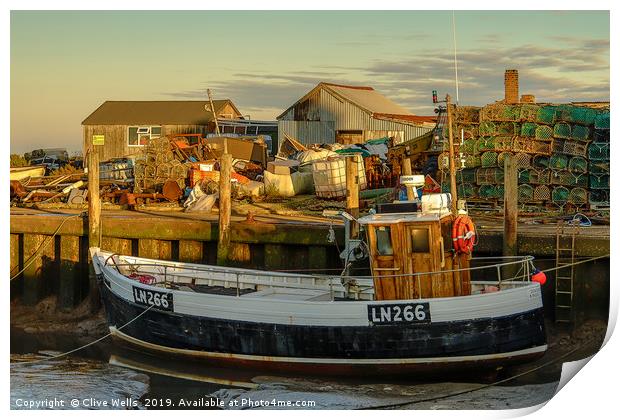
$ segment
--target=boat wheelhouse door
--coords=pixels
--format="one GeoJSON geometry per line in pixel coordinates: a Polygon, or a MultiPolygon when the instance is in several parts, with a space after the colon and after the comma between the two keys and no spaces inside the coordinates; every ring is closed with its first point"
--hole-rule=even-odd
{"type": "Polygon", "coordinates": [[[370,252],[370,260],[376,300],[406,300],[424,298],[460,296],[469,293],[469,276],[468,272],[450,271],[456,269],[469,267],[469,260],[464,256],[453,256],[451,238],[452,217],[450,214],[432,216],[422,215],[387,216],[377,215],[368,217],[365,221],[370,252]]]}

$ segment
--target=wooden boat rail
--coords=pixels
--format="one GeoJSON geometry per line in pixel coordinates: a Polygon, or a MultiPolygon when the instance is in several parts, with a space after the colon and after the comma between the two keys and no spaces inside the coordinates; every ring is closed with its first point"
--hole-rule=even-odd
{"type": "Polygon", "coordinates": [[[493,264],[431,272],[422,272],[407,274],[392,274],[377,276],[358,276],[306,274],[297,274],[289,272],[275,272],[228,267],[206,266],[169,262],[132,262],[122,263],[114,260],[115,254],[111,254],[105,261],[104,266],[114,267],[119,273],[126,276],[124,267],[128,267],[131,272],[163,276],[163,284],[174,284],[176,279],[197,279],[196,274],[219,274],[218,278],[208,278],[210,285],[219,285],[227,288],[235,287],[237,297],[241,296],[241,291],[245,285],[280,288],[323,290],[330,293],[330,298],[333,302],[337,294],[339,297],[359,299],[363,296],[368,299],[372,299],[374,287],[373,280],[378,277],[415,277],[419,284],[421,276],[444,275],[451,272],[493,270],[497,280],[472,280],[472,284],[479,286],[517,286],[530,281],[533,256],[498,257],[482,257],[472,258],[471,262],[490,262],[494,260],[508,260],[493,264]]]}

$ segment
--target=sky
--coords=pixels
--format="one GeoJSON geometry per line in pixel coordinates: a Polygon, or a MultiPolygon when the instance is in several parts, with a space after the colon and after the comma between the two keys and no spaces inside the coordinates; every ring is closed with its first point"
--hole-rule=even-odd
{"type": "MultiPolygon", "coordinates": [[[[455,95],[454,49],[451,11],[177,11],[11,11],[10,69],[11,73],[11,153],[22,153],[44,147],[65,147],[71,152],[81,150],[81,122],[105,100],[160,100],[205,99],[209,87],[215,99],[230,98],[244,114],[254,119],[273,119],[321,81],[371,86],[418,115],[432,115],[431,90],[455,95]]],[[[503,73],[506,68],[519,69],[521,94],[534,94],[539,102],[609,101],[609,11],[455,11],[455,20],[460,104],[481,105],[503,98],[503,73]]]]}

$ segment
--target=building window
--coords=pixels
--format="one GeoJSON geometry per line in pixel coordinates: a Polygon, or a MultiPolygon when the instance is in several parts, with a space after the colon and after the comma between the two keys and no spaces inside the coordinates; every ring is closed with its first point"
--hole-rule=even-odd
{"type": "Polygon", "coordinates": [[[146,144],[150,138],[157,138],[161,136],[161,126],[132,126],[128,128],[128,146],[142,146],[146,144]]]}

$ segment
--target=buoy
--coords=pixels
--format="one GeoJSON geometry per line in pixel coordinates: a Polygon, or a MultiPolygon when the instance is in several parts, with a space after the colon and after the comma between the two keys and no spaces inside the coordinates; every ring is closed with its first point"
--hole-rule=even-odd
{"type": "Polygon", "coordinates": [[[537,269],[535,269],[532,275],[531,280],[540,284],[541,286],[545,284],[547,279],[545,273],[537,269]]]}

